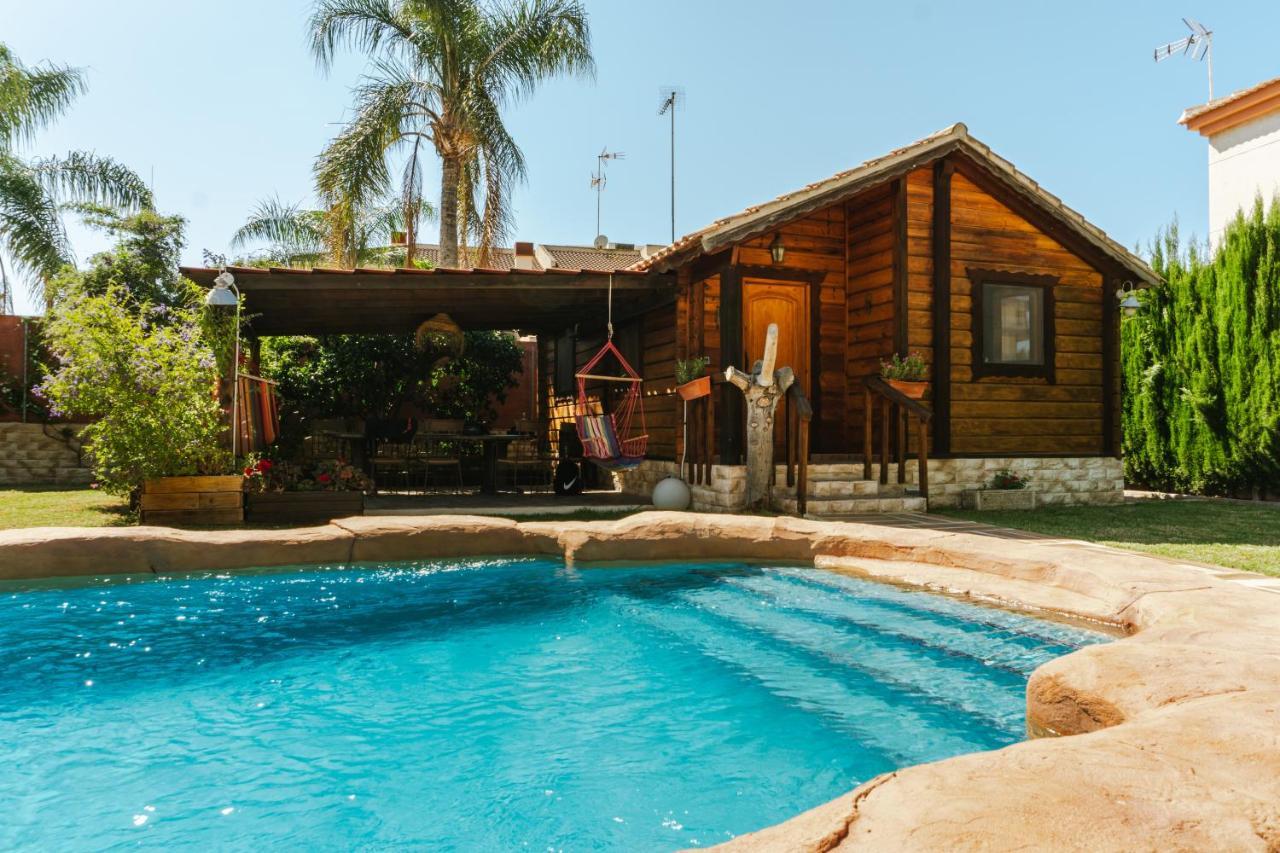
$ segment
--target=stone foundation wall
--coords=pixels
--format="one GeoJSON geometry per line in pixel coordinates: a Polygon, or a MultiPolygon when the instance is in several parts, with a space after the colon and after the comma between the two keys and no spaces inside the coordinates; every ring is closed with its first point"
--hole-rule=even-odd
{"type": "MultiPolygon", "coordinates": [[[[1104,505],[1122,503],[1124,487],[1122,460],[1110,457],[1002,457],[977,459],[929,459],[929,505],[931,509],[960,508],[965,492],[986,487],[998,470],[1007,469],[1030,479],[1029,487],[1037,492],[1037,505],[1104,505]]],[[[712,483],[708,486],[692,486],[693,509],[706,512],[730,512],[744,509],[746,466],[712,466],[712,483]]],[[[664,477],[678,474],[678,463],[649,460],[630,471],[614,474],[623,492],[648,499],[655,485],[664,477]]],[[[905,478],[910,485],[918,482],[916,460],[908,460],[905,478]]],[[[871,478],[878,479],[879,465],[872,465],[871,478]]],[[[891,465],[890,482],[896,482],[896,465],[891,465]]]]}
{"type": "MultiPolygon", "coordinates": [[[[1083,457],[1061,458],[1028,457],[1024,458],[1007,457],[979,459],[945,459],[929,461],[929,508],[952,508],[961,506],[963,492],[988,485],[996,471],[1006,468],[1031,480],[1028,487],[1037,491],[1037,506],[1121,504],[1124,490],[1123,465],[1121,459],[1110,457],[1083,457]]],[[[915,473],[913,464],[908,477],[914,482],[915,473]]]]}
{"type": "Polygon", "coordinates": [[[43,423],[0,423],[0,485],[73,484],[86,484],[92,481],[92,470],[80,458],[80,454],[60,438],[62,429],[70,429],[77,433],[83,428],[78,425],[49,425],[46,433],[43,423]]]}
{"type": "MultiPolygon", "coordinates": [[[[733,512],[745,508],[746,486],[746,466],[712,466],[712,476],[710,485],[691,485],[692,503],[691,509],[702,512],[733,512]]],[[[679,476],[679,463],[647,460],[634,469],[615,473],[615,479],[622,492],[648,500],[658,482],[668,476],[679,476]]]]}

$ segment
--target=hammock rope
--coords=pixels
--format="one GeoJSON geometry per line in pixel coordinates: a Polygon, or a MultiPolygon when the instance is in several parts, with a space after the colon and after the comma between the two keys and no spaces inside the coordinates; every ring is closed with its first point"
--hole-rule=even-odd
{"type": "Polygon", "coordinates": [[[585,457],[606,470],[624,470],[635,467],[643,461],[647,450],[648,437],[642,401],[642,379],[613,342],[612,303],[613,276],[609,275],[607,339],[604,345],[575,376],[578,388],[576,419],[585,457]],[[594,380],[628,385],[622,400],[613,412],[596,414],[591,412],[586,384],[594,380]],[[596,368],[609,354],[616,358],[624,374],[619,376],[594,373],[596,368]],[[641,434],[633,435],[633,427],[638,412],[641,434]]]}

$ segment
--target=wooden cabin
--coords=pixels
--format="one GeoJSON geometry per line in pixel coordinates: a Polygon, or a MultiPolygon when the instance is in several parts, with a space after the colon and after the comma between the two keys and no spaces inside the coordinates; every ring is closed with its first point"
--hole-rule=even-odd
{"type": "MultiPolygon", "coordinates": [[[[1117,289],[1155,281],[1151,268],[957,125],[882,157],[710,224],[636,264],[631,271],[675,277],[675,298],[635,316],[615,316],[615,340],[644,376],[649,461],[622,477],[624,489],[646,494],[660,478],[676,472],[682,449],[681,405],[673,393],[675,360],[706,354],[717,377],[730,365],[748,371],[759,356],[768,324],[780,327],[779,364],[794,368],[797,384],[777,418],[775,462],[794,464],[778,472],[773,502],[781,508],[828,516],[958,505],[1002,468],[1028,477],[1041,503],[1108,503],[1122,499],[1117,289]],[[874,380],[881,360],[912,351],[924,355],[931,384],[922,405],[897,399],[874,380]],[[801,427],[807,427],[808,451],[798,460],[801,427]],[[804,489],[795,486],[798,462],[806,462],[804,489]],[[812,418],[802,425],[796,413],[810,410],[812,418]]],[[[742,394],[721,382],[709,403],[696,408],[684,475],[694,486],[695,508],[732,509],[742,506],[744,417],[742,394]]],[[[572,415],[573,373],[601,344],[599,317],[539,340],[544,409],[553,425],[572,415]]],[[[607,390],[592,401],[608,409],[607,390]]]]}

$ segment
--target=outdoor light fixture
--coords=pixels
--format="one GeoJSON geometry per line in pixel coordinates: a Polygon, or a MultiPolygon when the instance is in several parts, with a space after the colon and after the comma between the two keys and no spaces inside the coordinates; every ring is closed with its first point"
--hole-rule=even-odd
{"type": "Polygon", "coordinates": [[[772,259],[775,264],[781,264],[785,257],[785,247],[782,242],[780,233],[775,235],[769,247],[772,259]]]}
{"type": "Polygon", "coordinates": [[[232,386],[231,429],[231,448],[233,461],[237,457],[238,433],[238,393],[239,389],[238,374],[240,355],[240,294],[232,274],[224,270],[214,279],[214,287],[210,289],[205,299],[206,306],[218,308],[235,308],[235,329],[232,386]]]}
{"type": "Polygon", "coordinates": [[[1131,281],[1124,281],[1116,292],[1116,297],[1119,301],[1119,306],[1124,317],[1129,317],[1135,316],[1142,307],[1141,303],[1136,296],[1135,284],[1131,281]]]}

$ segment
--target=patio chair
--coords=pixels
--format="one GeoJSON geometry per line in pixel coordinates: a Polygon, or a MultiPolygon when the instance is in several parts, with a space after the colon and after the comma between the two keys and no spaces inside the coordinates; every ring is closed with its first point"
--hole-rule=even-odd
{"type": "Polygon", "coordinates": [[[452,470],[456,478],[456,486],[460,491],[464,485],[461,459],[462,443],[448,437],[462,434],[465,422],[460,419],[430,419],[425,422],[425,435],[418,446],[417,462],[423,466],[423,481],[424,491],[432,485],[432,472],[452,470]]]}
{"type": "Polygon", "coordinates": [[[392,489],[407,491],[411,490],[412,474],[412,466],[415,454],[411,443],[391,442],[378,442],[375,446],[375,450],[372,462],[374,484],[377,491],[385,491],[392,489]]]}
{"type": "Polygon", "coordinates": [[[532,490],[550,490],[553,482],[553,467],[554,459],[550,453],[547,442],[533,421],[523,420],[515,423],[514,431],[526,437],[514,440],[508,445],[507,456],[497,460],[500,475],[504,473],[509,474],[511,490],[517,493],[522,493],[521,480],[532,490]]]}

